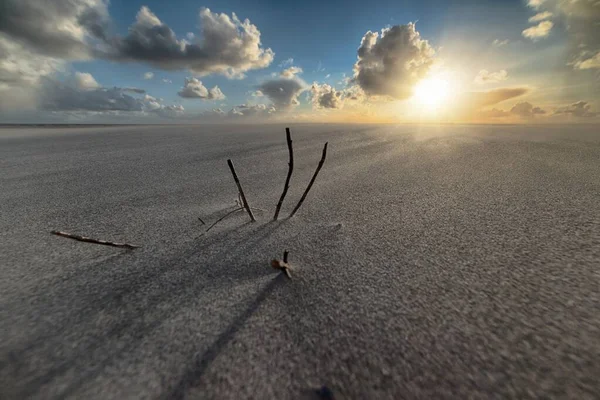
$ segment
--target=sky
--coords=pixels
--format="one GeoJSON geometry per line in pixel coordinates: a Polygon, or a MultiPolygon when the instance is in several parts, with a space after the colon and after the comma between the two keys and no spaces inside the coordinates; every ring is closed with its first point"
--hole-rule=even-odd
{"type": "Polygon", "coordinates": [[[149,123],[354,122],[593,123],[600,122],[600,0],[422,0],[418,1],[382,0],[370,4],[363,1],[192,0],[52,0],[0,0],[0,123],[149,123]]]}

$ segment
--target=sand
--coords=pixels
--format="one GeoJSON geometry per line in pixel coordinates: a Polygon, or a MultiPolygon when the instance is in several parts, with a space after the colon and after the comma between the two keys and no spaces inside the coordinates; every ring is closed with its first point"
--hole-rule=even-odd
{"type": "Polygon", "coordinates": [[[600,134],[595,126],[418,126],[292,125],[296,166],[282,214],[285,218],[301,196],[319,160],[323,143],[329,141],[328,159],[304,205],[292,220],[270,222],[287,173],[287,150],[283,125],[257,126],[185,126],[0,129],[0,399],[42,398],[315,399],[314,390],[326,384],[339,399],[456,398],[598,398],[600,391],[600,134]],[[254,211],[259,222],[249,223],[248,215],[238,213],[207,233],[198,216],[210,224],[235,207],[236,189],[225,159],[232,158],[251,206],[267,211],[254,211]],[[144,246],[132,251],[83,243],[51,235],[51,229],[144,246]],[[291,281],[269,266],[287,248],[294,271],[291,281]]]}

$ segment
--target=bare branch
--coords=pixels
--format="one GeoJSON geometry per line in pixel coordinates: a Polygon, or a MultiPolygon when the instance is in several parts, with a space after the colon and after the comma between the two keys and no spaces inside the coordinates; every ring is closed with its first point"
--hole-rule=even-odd
{"type": "Polygon", "coordinates": [[[277,205],[273,220],[277,220],[284,200],[288,191],[291,178],[293,171],[294,164],[293,153],[293,149],[290,129],[286,127],[286,136],[289,153],[288,172],[284,186],[283,192],[281,196],[277,205]]]}
{"type": "Polygon", "coordinates": [[[292,218],[301,206],[306,198],[320,171],[324,163],[326,158],[328,142],[326,142],[324,146],[321,159],[313,176],[309,184],[300,200],[288,218],[292,218]]]}
{"type": "Polygon", "coordinates": [[[243,204],[243,205],[250,217],[252,222],[255,222],[256,220],[249,206],[244,193],[242,187],[235,170],[233,163],[230,158],[227,161],[239,191],[239,196],[240,194],[243,204]]]}
{"type": "Polygon", "coordinates": [[[78,235],[70,234],[65,232],[57,231],[51,231],[52,234],[63,237],[83,242],[97,244],[114,247],[133,249],[139,248],[140,246],[124,243],[118,243],[107,241],[95,239],[78,235]]]}

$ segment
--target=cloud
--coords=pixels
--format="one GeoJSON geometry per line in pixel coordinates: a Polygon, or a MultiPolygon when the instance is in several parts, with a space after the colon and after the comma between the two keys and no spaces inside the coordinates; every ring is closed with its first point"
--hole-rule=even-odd
{"type": "MultiPolygon", "coordinates": [[[[574,69],[581,69],[579,65],[594,65],[593,57],[600,52],[600,36],[598,33],[600,21],[600,3],[596,0],[547,0],[543,1],[530,1],[530,6],[536,10],[538,14],[551,13],[560,26],[564,26],[568,37],[568,53],[569,57],[568,64],[574,67],[574,69]],[[593,60],[587,64],[583,64],[588,60],[593,60]]],[[[529,31],[533,33],[537,31],[529,31]]]]}
{"type": "Polygon", "coordinates": [[[600,67],[600,50],[596,55],[591,57],[574,63],[574,67],[577,69],[583,70],[588,69],[599,69],[600,67]]]}
{"type": "Polygon", "coordinates": [[[380,36],[377,32],[368,31],[363,37],[358,52],[358,58],[354,66],[354,75],[353,80],[369,95],[389,96],[398,99],[406,99],[412,95],[414,85],[426,75],[433,63],[435,51],[426,40],[422,40],[419,33],[416,29],[414,22],[407,25],[398,25],[383,29],[380,36]]]}
{"type": "Polygon", "coordinates": [[[534,107],[531,103],[527,102],[521,102],[513,106],[509,113],[517,115],[526,118],[531,118],[537,115],[542,115],[547,113],[539,107],[534,107]]]}
{"type": "Polygon", "coordinates": [[[481,85],[491,83],[496,83],[504,81],[508,78],[507,70],[502,70],[495,72],[490,72],[484,69],[480,70],[474,80],[475,83],[481,85]]]}
{"type": "Polygon", "coordinates": [[[162,82],[166,84],[171,84],[173,83],[172,80],[165,78],[164,79],[163,77],[162,82]]]}
{"type": "Polygon", "coordinates": [[[292,66],[286,69],[281,72],[280,76],[286,78],[291,78],[298,74],[304,73],[303,72],[302,68],[294,66],[292,66]]]}
{"type": "Polygon", "coordinates": [[[144,89],[132,87],[125,87],[121,89],[123,90],[123,91],[132,93],[141,94],[145,94],[146,92],[144,89]]]}
{"type": "Polygon", "coordinates": [[[543,21],[538,24],[527,29],[523,30],[522,35],[527,38],[534,40],[540,39],[548,36],[550,32],[554,25],[553,21],[543,21]]]}
{"type": "Polygon", "coordinates": [[[528,2],[528,6],[535,9],[537,9],[547,0],[529,0],[528,2]]]}
{"type": "Polygon", "coordinates": [[[334,109],[338,109],[343,107],[343,92],[337,90],[333,87],[327,84],[318,85],[318,83],[314,83],[311,88],[311,93],[313,108],[318,109],[323,108],[334,109]]]}
{"type": "Polygon", "coordinates": [[[154,78],[154,73],[152,72],[146,72],[145,74],[144,72],[143,79],[146,80],[150,80],[154,78]]]}
{"type": "Polygon", "coordinates": [[[107,7],[108,0],[54,0],[50,1],[28,0],[3,0],[0,15],[0,33],[42,55],[73,60],[87,59],[93,56],[93,45],[95,41],[104,40],[109,19],[107,7]]]}
{"type": "Polygon", "coordinates": [[[288,66],[292,66],[294,62],[294,60],[293,58],[289,58],[283,61],[279,64],[278,65],[280,68],[284,68],[288,66]]]}
{"type": "Polygon", "coordinates": [[[533,23],[543,21],[549,19],[553,17],[553,13],[548,11],[544,11],[546,12],[541,12],[529,18],[528,22],[533,23]]]}
{"type": "Polygon", "coordinates": [[[95,79],[91,74],[87,73],[76,72],[74,77],[75,81],[76,87],[81,90],[87,90],[96,89],[100,87],[99,83],[95,79]]]}
{"type": "Polygon", "coordinates": [[[140,112],[144,110],[144,104],[141,99],[129,95],[122,89],[117,87],[109,89],[100,88],[88,90],[85,90],[55,81],[48,80],[45,83],[41,96],[41,109],[53,111],[138,111],[140,112]]]}
{"type": "Polygon", "coordinates": [[[264,104],[250,105],[246,104],[242,104],[235,107],[230,110],[227,114],[228,116],[239,117],[248,117],[267,116],[276,113],[276,108],[272,106],[268,106],[264,104]]]}
{"type": "Polygon", "coordinates": [[[113,47],[111,57],[118,60],[145,62],[167,70],[180,70],[187,69],[200,76],[216,73],[239,78],[248,70],[264,68],[270,65],[274,57],[273,50],[261,48],[260,30],[248,20],[240,21],[235,14],[230,15],[214,13],[207,8],[201,8],[200,13],[201,36],[194,44],[178,39],[172,29],[165,24],[144,5],[138,13],[135,22],[129,29],[128,36],[121,38],[114,38],[112,42],[113,47]]]}
{"type": "Polygon", "coordinates": [[[14,41],[8,40],[0,35],[0,110],[26,110],[35,108],[38,101],[38,86],[43,79],[63,70],[64,64],[61,60],[51,57],[38,54],[29,50],[22,45],[14,41]]]}
{"type": "Polygon", "coordinates": [[[307,87],[306,83],[297,77],[290,78],[292,79],[284,78],[280,78],[266,81],[261,84],[258,88],[263,94],[267,96],[278,110],[285,110],[299,104],[298,97],[307,87]]]}
{"type": "Polygon", "coordinates": [[[115,87],[111,88],[101,88],[87,89],[50,79],[46,77],[38,89],[39,103],[39,110],[57,112],[65,116],[70,115],[76,115],[82,118],[93,116],[123,117],[127,115],[143,118],[154,115],[164,118],[173,118],[183,115],[185,109],[180,105],[164,105],[161,100],[146,94],[141,97],[135,95],[144,94],[144,90],[130,87],[126,88],[115,87]]]}
{"type": "Polygon", "coordinates": [[[528,92],[528,88],[515,87],[517,88],[503,88],[482,92],[471,92],[462,94],[460,99],[456,102],[458,108],[461,108],[463,113],[466,112],[470,112],[482,109],[482,108],[495,105],[509,99],[521,96],[528,92]]]}
{"type": "Polygon", "coordinates": [[[183,115],[185,111],[185,108],[181,105],[172,105],[168,106],[161,106],[161,107],[154,110],[153,111],[153,112],[161,117],[166,118],[175,118],[179,117],[183,115]]]}
{"type": "Polygon", "coordinates": [[[264,94],[261,90],[257,90],[251,93],[252,98],[253,97],[263,97],[264,95],[264,94]]]}
{"type": "Polygon", "coordinates": [[[492,43],[493,46],[497,47],[501,47],[507,45],[510,41],[507,39],[502,40],[498,39],[495,39],[492,43]]]}
{"type": "Polygon", "coordinates": [[[568,106],[559,108],[555,111],[554,115],[568,114],[572,115],[576,117],[585,118],[597,117],[600,113],[591,111],[591,106],[588,102],[580,101],[575,103],[568,106]]]}
{"type": "Polygon", "coordinates": [[[177,93],[181,97],[191,99],[216,100],[220,100],[225,99],[225,96],[217,85],[211,89],[208,89],[203,85],[201,81],[195,78],[191,77],[192,78],[186,78],[183,88],[177,93]]]}

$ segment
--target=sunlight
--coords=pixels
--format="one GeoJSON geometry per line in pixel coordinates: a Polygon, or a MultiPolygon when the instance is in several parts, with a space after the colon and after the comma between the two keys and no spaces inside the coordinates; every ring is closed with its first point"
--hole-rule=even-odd
{"type": "Polygon", "coordinates": [[[433,109],[442,106],[450,97],[450,86],[448,81],[442,78],[436,77],[427,78],[419,82],[415,88],[414,97],[418,104],[426,106],[433,109]]]}

